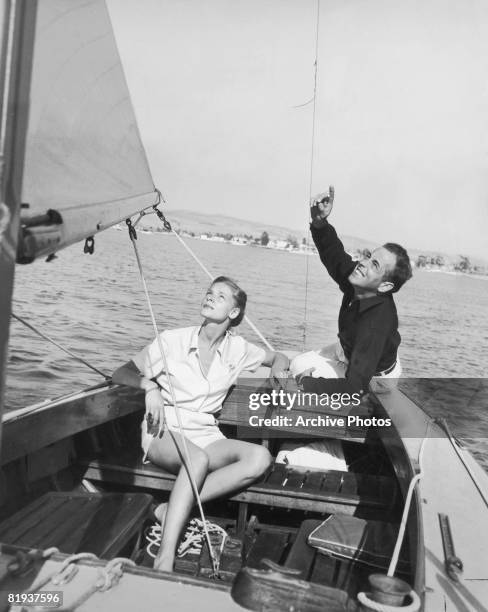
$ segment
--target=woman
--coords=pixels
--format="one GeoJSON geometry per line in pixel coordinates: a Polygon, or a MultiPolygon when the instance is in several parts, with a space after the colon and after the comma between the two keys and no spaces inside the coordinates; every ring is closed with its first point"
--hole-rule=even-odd
{"type": "MultiPolygon", "coordinates": [[[[230,387],[244,370],[253,371],[261,365],[270,366],[273,379],[286,378],[289,362],[285,355],[260,348],[231,333],[228,328],[237,326],[244,317],[247,295],[232,279],[221,276],[213,281],[202,302],[201,313],[204,319],[201,326],[165,331],[160,336],[164,351],[184,434],[186,438],[195,480],[203,502],[225,495],[249,485],[266,471],[271,461],[270,453],[262,446],[238,440],[228,440],[221,432],[213,415],[219,410],[230,387]]],[[[192,488],[182,461],[182,441],[167,375],[164,369],[159,342],[155,340],[113,374],[113,382],[145,389],[147,432],[143,422],[142,446],[146,457],[155,464],[177,475],[168,503],[158,507],[155,512],[162,524],[162,540],[160,549],[154,563],[154,568],[165,571],[172,571],[180,533],[187,522],[194,500],[192,488]]]]}

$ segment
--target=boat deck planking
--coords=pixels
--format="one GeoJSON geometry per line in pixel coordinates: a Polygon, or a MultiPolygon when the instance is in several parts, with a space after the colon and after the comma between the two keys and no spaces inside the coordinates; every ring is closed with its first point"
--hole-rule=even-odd
{"type": "MultiPolygon", "coordinates": [[[[234,533],[242,538],[247,533],[244,543],[245,563],[260,569],[263,556],[285,565],[302,555],[300,563],[308,566],[307,581],[329,584],[353,592],[362,581],[362,569],[349,562],[330,558],[313,550],[297,552],[296,530],[288,526],[259,526],[246,533],[248,508],[250,504],[272,508],[283,508],[323,514],[341,512],[369,518],[387,517],[397,512],[399,491],[396,479],[377,466],[367,453],[376,453],[377,440],[364,444],[368,436],[364,435],[359,445],[349,443],[361,457],[359,471],[341,472],[330,470],[312,470],[275,464],[260,482],[232,497],[240,505],[234,533]]],[[[140,450],[136,448],[130,452],[122,450],[136,446],[129,440],[138,440],[142,395],[124,389],[109,387],[74,396],[40,410],[47,418],[40,431],[40,441],[30,434],[23,450],[32,449],[28,456],[34,456],[34,451],[58,440],[50,449],[56,448],[66,437],[66,410],[70,415],[80,408],[83,415],[90,414],[83,428],[81,418],[69,442],[78,454],[84,448],[89,451],[86,460],[77,459],[71,468],[76,472],[82,466],[80,474],[104,487],[121,490],[146,489],[159,493],[171,490],[175,477],[152,465],[142,463],[140,450]],[[112,450],[102,456],[99,452],[107,448],[112,450]]],[[[201,554],[178,560],[175,568],[180,574],[199,579],[210,577],[212,570],[205,545],[201,554]]],[[[239,396],[238,400],[228,399],[220,421],[231,427],[241,426],[242,420],[243,395],[238,388],[232,392],[239,396]]],[[[230,582],[241,563],[234,552],[224,550],[222,580],[230,582]]],[[[26,414],[22,418],[10,418],[11,433],[36,421],[39,413],[26,414]]],[[[11,458],[15,452],[14,447],[7,447],[11,458]]],[[[72,516],[77,520],[81,519],[76,510],[72,516]]],[[[42,537],[37,544],[43,545],[42,537]]]]}
{"type": "MultiPolygon", "coordinates": [[[[424,597],[425,610],[444,610],[448,612],[471,611],[488,612],[488,532],[480,527],[488,521],[488,507],[481,494],[476,490],[473,481],[457,455],[445,432],[435,425],[428,431],[428,425],[431,419],[422,409],[398,389],[377,398],[386,412],[391,418],[398,436],[398,441],[390,440],[385,450],[390,454],[402,494],[406,489],[409,475],[405,472],[404,461],[396,461],[401,455],[408,457],[413,467],[419,469],[418,460],[423,437],[427,435],[423,456],[423,476],[417,486],[417,492],[409,519],[411,534],[409,540],[417,555],[413,558],[416,568],[415,590],[424,597]],[[439,523],[439,513],[445,513],[449,516],[456,553],[465,565],[460,582],[454,582],[446,572],[445,557],[439,523]],[[414,525],[417,529],[416,539],[414,533],[414,525]]],[[[460,450],[486,497],[488,490],[488,476],[468,452],[460,450]]]]}
{"type": "Polygon", "coordinates": [[[134,494],[112,493],[100,494],[49,492],[0,523],[0,541],[8,544],[42,549],[54,546],[64,553],[90,552],[102,558],[109,559],[122,554],[131,540],[137,539],[142,523],[149,515],[153,499],[151,495],[138,493],[134,494]]]}
{"type": "MultiPolygon", "coordinates": [[[[325,470],[312,470],[275,463],[262,480],[229,498],[242,504],[254,504],[325,513],[339,512],[358,515],[367,518],[376,518],[390,514],[395,506],[398,496],[398,488],[395,480],[387,476],[325,470]]],[[[135,487],[155,492],[168,491],[172,489],[175,476],[152,464],[144,464],[139,452],[119,454],[80,462],[85,468],[84,478],[92,482],[135,487]]]]}

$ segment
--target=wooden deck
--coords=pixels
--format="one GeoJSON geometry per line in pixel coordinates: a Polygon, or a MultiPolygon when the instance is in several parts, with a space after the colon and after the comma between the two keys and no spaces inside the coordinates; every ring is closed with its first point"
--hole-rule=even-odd
{"type": "MultiPolygon", "coordinates": [[[[324,554],[308,544],[308,536],[323,521],[315,519],[304,520],[298,530],[268,525],[253,525],[248,528],[243,538],[236,538],[232,528],[220,520],[221,525],[228,530],[230,534],[225,543],[219,566],[219,580],[231,584],[242,565],[257,569],[264,569],[263,559],[268,559],[288,569],[300,570],[297,578],[318,584],[332,586],[355,596],[359,589],[366,587],[368,575],[379,570],[359,561],[340,558],[324,554]]],[[[203,578],[210,578],[213,572],[207,546],[205,542],[200,553],[189,554],[176,560],[175,571],[188,576],[203,578]]],[[[409,569],[404,569],[402,575],[408,577],[409,569]]]]}
{"type": "MultiPolygon", "coordinates": [[[[287,410],[285,406],[279,405],[262,408],[256,411],[250,411],[250,395],[257,393],[270,393],[269,380],[256,378],[252,379],[239,379],[237,386],[232,387],[223,404],[218,420],[220,425],[229,425],[237,427],[238,437],[243,438],[249,437],[266,439],[279,438],[331,438],[361,443],[365,442],[368,432],[368,427],[356,425],[338,424],[338,419],[343,418],[347,421],[347,417],[352,415],[366,418],[372,415],[373,406],[367,401],[363,401],[359,407],[342,407],[336,411],[328,407],[315,405],[310,401],[304,401],[302,406],[296,406],[291,410],[287,410]],[[267,419],[280,418],[285,419],[290,417],[295,424],[300,416],[303,420],[297,425],[275,425],[251,426],[249,419],[254,416],[267,419]],[[306,424],[308,419],[315,419],[319,417],[332,419],[331,424],[324,426],[306,424]]],[[[288,380],[287,392],[298,393],[299,389],[293,379],[288,380]]]]}
{"type": "MultiPolygon", "coordinates": [[[[389,477],[331,470],[323,471],[287,466],[276,462],[270,471],[257,483],[231,497],[242,505],[253,504],[311,511],[324,514],[338,512],[372,518],[389,514],[397,501],[398,488],[395,480],[389,477]]],[[[109,456],[81,462],[85,469],[84,478],[94,482],[115,484],[122,487],[129,486],[147,489],[158,492],[171,490],[175,476],[151,464],[143,464],[139,453],[125,455],[109,456]]],[[[241,512],[241,518],[245,519],[245,513],[241,512]]]]}
{"type": "Polygon", "coordinates": [[[48,548],[54,546],[64,553],[90,552],[102,558],[110,559],[123,553],[128,554],[126,548],[133,539],[132,548],[136,545],[143,521],[149,514],[152,499],[151,495],[138,493],[132,494],[107,493],[101,494],[51,492],[39,498],[0,524],[0,542],[8,544],[33,548],[48,548]]]}

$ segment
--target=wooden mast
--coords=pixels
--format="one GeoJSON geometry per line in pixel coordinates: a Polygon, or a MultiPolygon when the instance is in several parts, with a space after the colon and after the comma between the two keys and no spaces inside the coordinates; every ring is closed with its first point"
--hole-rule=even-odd
{"type": "Polygon", "coordinates": [[[1,420],[5,387],[5,376],[14,274],[20,218],[22,180],[25,154],[25,148],[36,17],[37,9],[37,0],[0,0],[0,9],[3,13],[0,17],[1,30],[0,87],[1,96],[0,101],[0,280],[1,284],[0,299],[0,449],[1,447],[1,420]]]}

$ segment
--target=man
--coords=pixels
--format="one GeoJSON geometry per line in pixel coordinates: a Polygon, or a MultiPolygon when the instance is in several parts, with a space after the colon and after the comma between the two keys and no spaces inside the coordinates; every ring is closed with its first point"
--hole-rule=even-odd
{"type": "MultiPolygon", "coordinates": [[[[347,254],[333,227],[327,221],[333,207],[334,189],[331,185],[328,194],[319,194],[311,201],[311,233],[322,262],[330,275],[344,294],[339,314],[339,345],[321,351],[319,355],[311,353],[300,355],[292,362],[290,370],[296,375],[312,374],[329,378],[345,378],[345,383],[332,385],[330,389],[362,394],[367,393],[371,379],[377,386],[377,390],[381,390],[383,377],[397,379],[402,372],[397,352],[401,340],[398,330],[398,319],[393,296],[412,275],[409,257],[405,249],[398,244],[388,243],[374,250],[370,255],[356,262],[347,254]]],[[[307,390],[317,386],[308,379],[307,390]]],[[[320,389],[324,392],[330,391],[322,385],[320,389]]]]}

